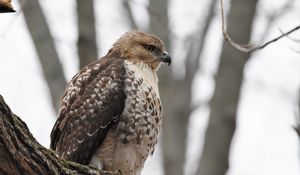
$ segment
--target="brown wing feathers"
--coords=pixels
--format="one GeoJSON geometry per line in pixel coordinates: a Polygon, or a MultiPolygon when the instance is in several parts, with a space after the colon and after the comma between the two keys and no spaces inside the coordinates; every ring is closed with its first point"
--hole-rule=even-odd
{"type": "Polygon", "coordinates": [[[113,58],[105,57],[93,63],[92,63],[80,71],[69,83],[64,95],[61,109],[59,113],[59,117],[51,133],[51,148],[58,151],[58,155],[63,158],[83,164],[89,164],[91,157],[101,144],[111,126],[112,125],[117,122],[118,118],[122,113],[125,105],[124,82],[125,77],[124,60],[119,58],[113,58]]]}

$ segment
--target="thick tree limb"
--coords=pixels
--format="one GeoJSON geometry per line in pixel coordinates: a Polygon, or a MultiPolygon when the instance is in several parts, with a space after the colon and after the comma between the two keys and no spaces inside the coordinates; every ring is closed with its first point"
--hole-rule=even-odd
{"type": "Polygon", "coordinates": [[[15,10],[13,8],[11,4],[11,0],[0,0],[0,13],[4,13],[15,12],[15,10]]]}
{"type": "Polygon", "coordinates": [[[230,36],[227,31],[225,20],[223,0],[220,0],[221,11],[222,23],[222,29],[223,35],[226,41],[232,46],[236,49],[242,52],[249,53],[259,50],[263,49],[264,48],[270,44],[275,42],[284,37],[300,29],[300,25],[299,25],[284,33],[272,39],[261,45],[257,45],[247,44],[244,45],[236,43],[230,36]]]}
{"type": "Polygon", "coordinates": [[[0,94],[0,163],[0,174],[13,175],[36,175],[53,174],[58,175],[63,174],[67,175],[71,174],[92,175],[120,175],[121,173],[117,171],[113,172],[108,172],[100,171],[72,162],[59,159],[54,153],[54,152],[45,148],[38,143],[32,135],[28,129],[25,123],[17,116],[13,113],[5,102],[0,94]]]}

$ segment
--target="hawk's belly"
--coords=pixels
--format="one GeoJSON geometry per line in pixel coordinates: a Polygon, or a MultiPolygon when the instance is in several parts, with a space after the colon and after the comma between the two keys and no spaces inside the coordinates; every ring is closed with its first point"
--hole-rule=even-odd
{"type": "Polygon", "coordinates": [[[127,63],[127,76],[125,80],[125,84],[126,104],[118,124],[110,130],[97,153],[96,154],[97,158],[101,160],[102,165],[104,170],[121,170],[123,175],[139,175],[149,154],[153,154],[154,148],[158,140],[158,135],[161,125],[162,109],[157,87],[157,83],[156,74],[145,75],[145,72],[148,73],[150,72],[137,70],[140,67],[133,67],[129,62],[129,66],[127,63]],[[154,79],[150,79],[152,75],[154,79]]]}

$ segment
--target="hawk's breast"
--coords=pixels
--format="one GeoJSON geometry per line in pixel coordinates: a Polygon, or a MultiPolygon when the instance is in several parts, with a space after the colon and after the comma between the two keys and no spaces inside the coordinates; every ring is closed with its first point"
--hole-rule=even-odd
{"type": "Polygon", "coordinates": [[[150,152],[152,154],[158,139],[158,135],[161,125],[162,113],[162,109],[159,95],[158,86],[158,81],[156,73],[152,69],[146,65],[142,63],[138,64],[134,64],[129,61],[125,61],[126,78],[125,79],[125,93],[127,97],[126,99],[125,106],[122,116],[121,116],[118,128],[119,133],[118,137],[123,145],[132,145],[136,146],[136,156],[142,158],[142,160],[136,160],[144,163],[150,152]]]}
{"type": "Polygon", "coordinates": [[[120,130],[125,130],[124,134],[120,134],[120,137],[125,144],[129,141],[133,141],[140,145],[142,140],[148,144],[147,147],[149,147],[149,151],[153,151],[153,148],[157,141],[157,136],[161,125],[162,109],[159,94],[158,85],[158,81],[156,73],[151,70],[148,66],[142,63],[138,64],[134,64],[129,61],[125,61],[125,69],[127,75],[125,79],[125,93],[127,96],[126,103],[119,125],[120,130]]]}
{"type": "Polygon", "coordinates": [[[162,122],[162,109],[159,96],[157,75],[145,64],[134,64],[129,61],[125,61],[124,65],[126,73],[124,83],[125,83],[124,90],[126,97],[124,109],[119,119],[118,124],[111,128],[101,146],[96,154],[97,159],[101,160],[101,162],[106,170],[113,170],[117,169],[121,170],[123,175],[139,175],[144,163],[148,156],[154,152],[154,147],[158,140],[158,135],[162,122]]]}

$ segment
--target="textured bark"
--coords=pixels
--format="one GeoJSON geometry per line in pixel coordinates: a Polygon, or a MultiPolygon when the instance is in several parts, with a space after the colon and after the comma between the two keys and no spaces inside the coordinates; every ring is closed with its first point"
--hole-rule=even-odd
{"type": "Polygon", "coordinates": [[[11,1],[12,0],[0,0],[0,13],[4,13],[15,12],[15,11],[12,6],[11,1]]]}
{"type": "Polygon", "coordinates": [[[47,22],[40,5],[38,0],[26,0],[23,7],[23,12],[28,29],[33,41],[36,51],[37,51],[38,57],[42,67],[44,76],[48,85],[52,101],[53,106],[56,111],[58,111],[59,103],[61,96],[65,90],[66,80],[64,75],[62,66],[59,60],[59,57],[55,47],[54,42],[49,29],[47,22]]]}
{"type": "MultiPolygon", "coordinates": [[[[211,112],[208,126],[205,137],[205,141],[202,155],[200,160],[200,164],[196,174],[200,175],[222,175],[226,173],[229,165],[228,161],[230,145],[235,129],[236,116],[243,76],[244,66],[250,56],[249,54],[238,51],[231,46],[226,42],[223,41],[223,45],[218,72],[216,78],[216,85],[214,94],[211,105],[211,112]]],[[[248,43],[251,35],[252,24],[255,14],[257,0],[232,0],[231,7],[228,18],[228,31],[230,36],[239,43],[248,43]]]]}
{"type": "Polygon", "coordinates": [[[95,20],[93,0],[77,0],[77,6],[78,28],[78,42],[77,40],[78,53],[80,61],[80,68],[84,68],[83,67],[97,59],[97,44],[96,39],[95,20]]]}
{"type": "Polygon", "coordinates": [[[29,131],[26,125],[19,117],[12,113],[12,112],[5,102],[0,94],[0,163],[0,174],[11,175],[34,175],[38,174],[41,175],[52,174],[59,175],[63,174],[68,175],[80,174],[85,175],[115,175],[122,174],[117,171],[111,172],[99,171],[86,166],[81,165],[73,162],[62,160],[57,157],[52,150],[48,150],[42,146],[37,142],[29,131]]]}

